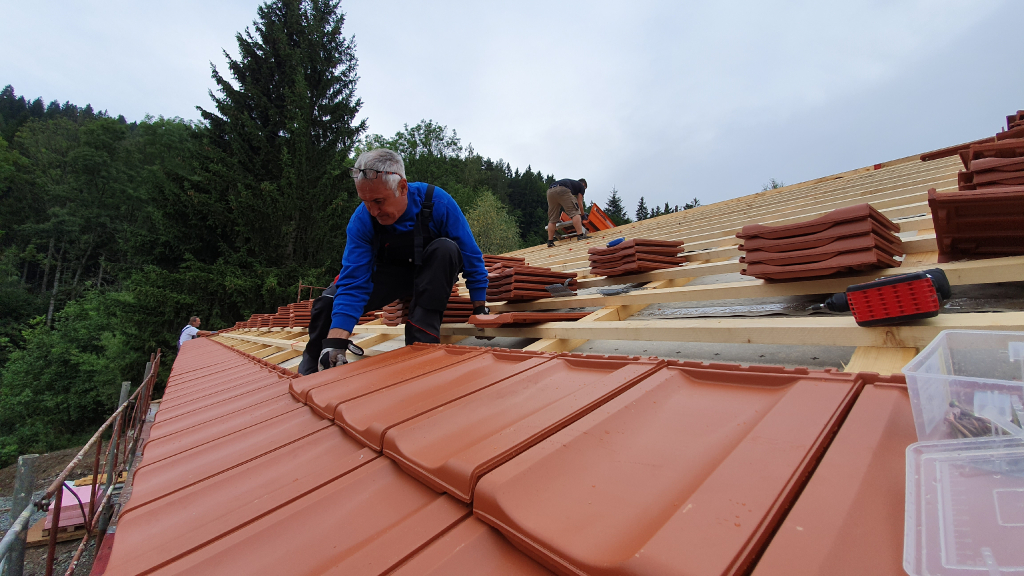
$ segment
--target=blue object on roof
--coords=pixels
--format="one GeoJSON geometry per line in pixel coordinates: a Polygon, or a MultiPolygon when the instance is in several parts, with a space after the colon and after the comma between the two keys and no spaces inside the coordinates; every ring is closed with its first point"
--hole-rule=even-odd
{"type": "Polygon", "coordinates": [[[618,238],[613,240],[607,243],[607,247],[613,247],[623,242],[625,239],[624,237],[620,237],[618,238]]]}

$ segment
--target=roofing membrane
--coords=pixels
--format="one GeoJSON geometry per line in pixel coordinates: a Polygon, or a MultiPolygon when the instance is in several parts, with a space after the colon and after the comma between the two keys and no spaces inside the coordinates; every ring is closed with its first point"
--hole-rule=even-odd
{"type": "MultiPolygon", "coordinates": [[[[875,471],[902,450],[908,410],[905,387],[879,384],[877,375],[618,357],[417,344],[308,376],[288,378],[275,369],[213,341],[202,339],[184,345],[167,386],[171,406],[158,410],[128,502],[122,510],[106,574],[725,574],[746,571],[767,546],[766,559],[804,554],[805,543],[768,539],[819,459],[822,463],[779,532],[804,513],[803,526],[817,522],[822,572],[834,572],[829,554],[862,554],[882,536],[856,535],[839,514],[845,509],[859,521],[902,514],[902,508],[871,503],[872,494],[851,488],[830,502],[839,474],[849,483],[883,490],[885,500],[900,497],[889,485],[892,477],[866,479],[860,470],[875,471]],[[855,408],[830,452],[820,457],[851,405],[855,408]]],[[[882,562],[899,561],[898,550],[882,562]]]]}

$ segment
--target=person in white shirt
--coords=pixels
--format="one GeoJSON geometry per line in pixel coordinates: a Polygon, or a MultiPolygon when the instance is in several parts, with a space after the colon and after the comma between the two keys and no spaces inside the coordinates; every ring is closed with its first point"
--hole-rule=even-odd
{"type": "Polygon", "coordinates": [[[180,350],[182,343],[201,336],[207,336],[219,333],[216,331],[207,331],[199,330],[198,328],[201,323],[201,319],[196,316],[192,316],[189,322],[181,331],[179,336],[178,349],[180,350]]]}

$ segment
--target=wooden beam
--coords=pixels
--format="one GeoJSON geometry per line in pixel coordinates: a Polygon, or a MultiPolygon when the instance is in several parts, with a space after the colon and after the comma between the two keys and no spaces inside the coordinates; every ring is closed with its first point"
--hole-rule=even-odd
{"type": "Polygon", "coordinates": [[[921,348],[925,346],[942,330],[951,329],[1024,331],[1024,312],[1003,313],[979,313],[947,314],[921,321],[912,325],[868,328],[857,326],[852,317],[724,318],[609,322],[555,322],[511,328],[494,328],[480,329],[471,324],[451,324],[441,328],[446,334],[510,337],[688,342],[705,342],[730,343],[921,348]]]}
{"type": "Polygon", "coordinates": [[[845,291],[848,286],[870,281],[878,278],[939,267],[943,269],[952,285],[983,284],[1001,282],[1024,281],[1024,256],[1010,257],[931,265],[882,269],[854,277],[834,278],[796,282],[769,282],[757,280],[687,287],[636,291],[616,296],[604,296],[597,294],[557,298],[547,298],[535,301],[511,303],[496,303],[490,307],[496,312],[560,309],[583,307],[598,307],[622,305],[733,299],[774,297],[832,293],[845,291]]]}
{"type": "MultiPolygon", "coordinates": [[[[647,306],[641,305],[621,305],[606,307],[592,313],[576,322],[619,321],[625,320],[647,306]]],[[[555,352],[568,352],[574,350],[589,341],[585,339],[562,339],[552,338],[539,340],[524,348],[525,350],[555,352]]],[[[691,278],[661,280],[649,283],[644,287],[652,289],[682,286],[692,280],[691,278]]]]}
{"type": "Polygon", "coordinates": [[[917,355],[919,349],[915,348],[894,347],[890,348],[864,346],[856,348],[849,363],[844,367],[844,372],[874,372],[885,375],[899,373],[903,367],[917,355]]]}
{"type": "Polygon", "coordinates": [[[299,350],[290,349],[281,351],[263,358],[268,362],[274,364],[280,364],[288,360],[301,356],[304,352],[299,350]]]}

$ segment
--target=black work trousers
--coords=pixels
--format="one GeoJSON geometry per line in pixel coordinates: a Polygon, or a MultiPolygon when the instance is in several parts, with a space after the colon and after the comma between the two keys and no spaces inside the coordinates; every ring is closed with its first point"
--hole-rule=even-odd
{"type": "MultiPolygon", "coordinates": [[[[452,289],[463,266],[461,251],[455,242],[447,238],[437,238],[423,249],[422,263],[420,267],[391,265],[378,263],[372,277],[373,289],[362,313],[380,309],[396,300],[411,298],[410,309],[405,318],[405,341],[407,345],[417,342],[440,343],[439,329],[452,289]]],[[[317,363],[322,347],[322,340],[326,338],[331,325],[334,299],[333,287],[313,302],[309,330],[309,338],[298,373],[305,375],[318,371],[317,363]]]]}

